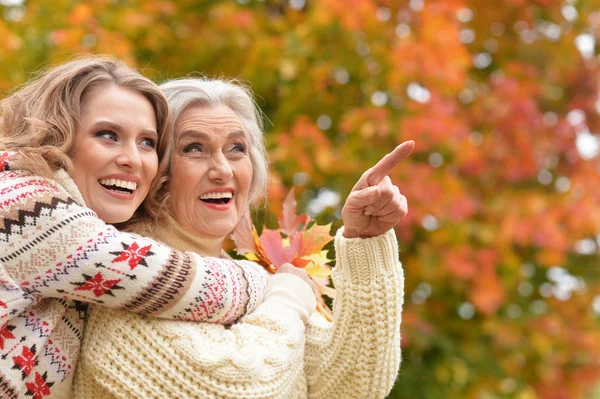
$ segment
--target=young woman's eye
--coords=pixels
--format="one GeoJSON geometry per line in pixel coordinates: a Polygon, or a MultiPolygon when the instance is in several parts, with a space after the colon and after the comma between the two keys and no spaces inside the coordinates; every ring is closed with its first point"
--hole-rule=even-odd
{"type": "Polygon", "coordinates": [[[105,138],[109,140],[117,141],[119,139],[118,138],[117,134],[109,130],[104,130],[97,132],[95,135],[95,137],[105,138]]]}
{"type": "Polygon", "coordinates": [[[145,138],[140,141],[140,145],[154,149],[156,148],[156,142],[154,139],[150,138],[145,138]]]}
{"type": "Polygon", "coordinates": [[[201,144],[197,143],[193,143],[184,147],[183,152],[186,153],[193,153],[202,152],[203,149],[201,144]]]}

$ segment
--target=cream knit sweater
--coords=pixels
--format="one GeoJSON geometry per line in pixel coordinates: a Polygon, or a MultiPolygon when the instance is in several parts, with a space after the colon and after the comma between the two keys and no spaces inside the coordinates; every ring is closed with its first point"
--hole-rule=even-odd
{"type": "MultiPolygon", "coordinates": [[[[74,382],[74,399],[109,398],[266,398],[279,399],[292,398],[365,399],[384,398],[392,388],[400,362],[400,327],[403,296],[403,277],[395,235],[392,230],[380,236],[367,239],[345,239],[339,230],[335,240],[337,263],[333,277],[337,293],[334,305],[334,321],[330,323],[317,313],[312,314],[305,329],[303,321],[306,316],[290,294],[285,301],[286,293],[269,291],[265,302],[230,328],[214,324],[159,320],[129,313],[96,307],[89,310],[82,349],[74,382]]],[[[190,250],[190,244],[202,253],[202,246],[172,224],[154,229],[155,238],[175,247],[190,250]]]]}

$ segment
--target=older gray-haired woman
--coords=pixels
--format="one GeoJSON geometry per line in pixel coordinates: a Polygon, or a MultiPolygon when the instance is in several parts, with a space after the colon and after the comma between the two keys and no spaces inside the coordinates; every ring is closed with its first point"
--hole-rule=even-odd
{"type": "MultiPolygon", "coordinates": [[[[384,398],[391,388],[400,364],[400,326],[403,295],[403,277],[393,228],[406,212],[406,201],[386,175],[402,159],[410,153],[415,143],[407,142],[398,147],[362,176],[347,199],[342,215],[345,226],[336,233],[335,244],[337,264],[333,276],[337,292],[332,323],[315,312],[315,299],[309,287],[294,276],[284,274],[272,276],[264,304],[229,328],[217,325],[157,320],[125,313],[95,309],[90,312],[75,383],[75,398],[172,398],[384,398]]],[[[208,255],[220,255],[223,240],[235,227],[250,204],[263,195],[267,180],[267,166],[259,114],[248,89],[233,81],[198,79],[181,79],[161,85],[173,113],[173,141],[161,168],[166,184],[150,196],[164,204],[161,211],[130,226],[133,231],[148,235],[175,247],[208,255]]]]}

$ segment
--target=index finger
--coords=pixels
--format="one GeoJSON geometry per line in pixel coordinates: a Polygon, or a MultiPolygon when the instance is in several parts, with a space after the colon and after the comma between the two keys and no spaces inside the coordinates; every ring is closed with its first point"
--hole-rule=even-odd
{"type": "Polygon", "coordinates": [[[379,184],[397,165],[401,161],[409,156],[414,149],[415,145],[414,141],[410,140],[400,144],[391,152],[385,155],[377,164],[372,167],[366,182],[371,186],[379,184]]]}

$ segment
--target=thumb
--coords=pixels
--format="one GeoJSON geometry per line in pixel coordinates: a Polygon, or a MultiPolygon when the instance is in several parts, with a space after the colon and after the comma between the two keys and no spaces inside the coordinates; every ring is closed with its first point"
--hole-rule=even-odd
{"type": "Polygon", "coordinates": [[[378,200],[381,195],[381,191],[379,186],[373,186],[360,190],[355,191],[348,199],[352,201],[351,205],[357,208],[361,208],[365,207],[374,203],[378,200]]]}

